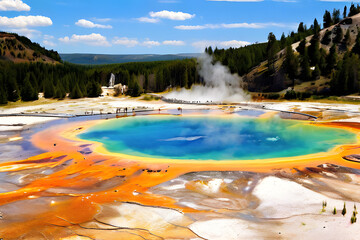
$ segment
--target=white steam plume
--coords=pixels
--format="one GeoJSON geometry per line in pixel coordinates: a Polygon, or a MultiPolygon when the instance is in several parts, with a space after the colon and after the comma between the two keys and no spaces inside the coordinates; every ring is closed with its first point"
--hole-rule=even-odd
{"type": "Polygon", "coordinates": [[[215,103],[228,102],[241,102],[250,100],[250,95],[244,92],[245,91],[241,88],[242,80],[237,74],[231,74],[230,70],[226,67],[217,62],[213,65],[213,59],[210,55],[206,54],[202,54],[198,59],[199,65],[199,74],[204,80],[204,85],[194,85],[191,89],[187,89],[183,88],[181,90],[173,91],[163,96],[167,99],[172,100],[177,100],[189,102],[199,102],[204,103],[211,102],[215,103]]]}

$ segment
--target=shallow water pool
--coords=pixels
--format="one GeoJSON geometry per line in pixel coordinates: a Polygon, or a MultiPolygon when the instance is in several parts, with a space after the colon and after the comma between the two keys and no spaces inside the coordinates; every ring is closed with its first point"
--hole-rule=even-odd
{"type": "Polygon", "coordinates": [[[92,127],[85,132],[79,135],[80,139],[101,142],[108,151],[116,153],[155,158],[206,160],[248,160],[298,156],[328,151],[338,145],[356,143],[356,134],[343,129],[315,126],[305,122],[275,118],[263,119],[253,118],[214,116],[141,116],[141,117],[116,119],[110,120],[92,127]]]}

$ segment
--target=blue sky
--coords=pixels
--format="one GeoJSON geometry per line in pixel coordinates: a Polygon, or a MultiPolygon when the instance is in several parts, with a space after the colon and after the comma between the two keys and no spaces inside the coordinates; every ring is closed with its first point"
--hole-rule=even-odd
{"type": "Polygon", "coordinates": [[[324,10],[343,9],[346,4],[349,8],[351,1],[330,0],[326,1],[310,0],[168,0],[25,0],[0,0],[0,30],[15,32],[24,35],[46,47],[62,53],[95,53],[118,54],[135,54],[152,53],[157,54],[202,52],[205,46],[212,45],[220,48],[237,47],[250,43],[267,41],[268,32],[274,32],[278,39],[283,32],[288,33],[296,30],[300,21],[310,26],[316,17],[321,24],[324,10]]]}

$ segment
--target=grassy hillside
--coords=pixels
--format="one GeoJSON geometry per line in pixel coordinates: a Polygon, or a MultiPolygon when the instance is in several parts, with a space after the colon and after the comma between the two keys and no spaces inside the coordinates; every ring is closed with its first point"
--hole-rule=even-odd
{"type": "Polygon", "coordinates": [[[16,63],[30,63],[35,62],[50,63],[54,64],[55,63],[61,62],[61,58],[57,52],[52,50],[48,50],[42,47],[38,44],[33,42],[27,38],[23,36],[18,36],[20,35],[10,33],[0,32],[0,60],[10,61],[16,63]]]}

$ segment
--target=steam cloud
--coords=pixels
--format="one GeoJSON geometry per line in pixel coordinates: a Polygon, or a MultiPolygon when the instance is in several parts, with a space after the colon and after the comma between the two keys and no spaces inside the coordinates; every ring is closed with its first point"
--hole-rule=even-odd
{"type": "Polygon", "coordinates": [[[250,100],[250,95],[244,92],[245,91],[241,88],[242,80],[237,74],[231,74],[230,70],[226,67],[217,62],[213,65],[213,59],[210,55],[206,54],[202,54],[198,59],[199,65],[199,74],[204,80],[204,85],[194,85],[190,90],[183,88],[177,91],[173,91],[163,96],[167,99],[173,99],[190,102],[194,101],[203,103],[210,102],[218,103],[225,102],[241,102],[250,100]]]}

